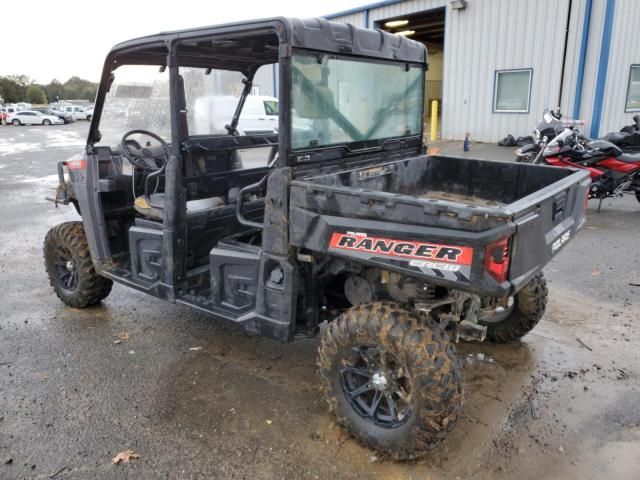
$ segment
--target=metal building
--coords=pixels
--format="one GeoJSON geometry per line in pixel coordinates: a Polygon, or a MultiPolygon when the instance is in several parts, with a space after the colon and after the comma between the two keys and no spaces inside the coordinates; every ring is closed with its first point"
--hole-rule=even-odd
{"type": "MultiPolygon", "coordinates": [[[[635,30],[640,23],[640,0],[386,0],[324,17],[362,27],[385,29],[425,43],[429,53],[429,71],[427,75],[426,100],[439,99],[441,104],[441,137],[447,139],[462,139],[467,131],[474,140],[493,142],[510,133],[517,136],[530,134],[545,108],[559,107],[566,116],[584,121],[583,131],[594,138],[632,123],[632,116],[640,112],[640,46],[635,30]]],[[[264,94],[275,94],[275,70],[268,68],[259,73],[257,80],[264,94]]]]}

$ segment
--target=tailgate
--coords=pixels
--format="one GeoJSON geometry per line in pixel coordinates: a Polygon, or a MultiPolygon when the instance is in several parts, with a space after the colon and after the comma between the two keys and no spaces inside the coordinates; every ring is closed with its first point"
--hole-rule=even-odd
{"type": "Polygon", "coordinates": [[[497,282],[485,272],[484,253],[488,245],[515,232],[515,227],[506,213],[500,217],[464,218],[464,213],[469,214],[462,206],[450,208],[437,202],[429,202],[425,205],[410,197],[403,198],[395,197],[392,202],[383,200],[387,194],[353,191],[296,181],[291,186],[289,235],[291,245],[365,265],[423,278],[430,283],[486,295],[502,296],[510,290],[509,282],[497,282]],[[463,222],[483,227],[475,231],[454,228],[463,222]],[[460,209],[459,215],[453,212],[460,209]]]}
{"type": "MultiPolygon", "coordinates": [[[[516,226],[516,232],[512,239],[511,248],[511,260],[509,279],[517,291],[558,254],[585,224],[587,203],[590,180],[588,172],[576,170],[573,174],[548,186],[533,194],[523,198],[509,206],[514,214],[513,220],[516,226]]],[[[543,168],[558,168],[556,167],[539,167],[543,168]]]]}

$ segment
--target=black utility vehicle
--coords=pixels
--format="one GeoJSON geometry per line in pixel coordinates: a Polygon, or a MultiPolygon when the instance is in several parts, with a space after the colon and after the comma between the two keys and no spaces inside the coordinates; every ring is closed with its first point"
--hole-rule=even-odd
{"type": "Polygon", "coordinates": [[[74,308],[95,305],[109,294],[113,281],[169,301],[184,304],[255,333],[286,341],[300,333],[315,334],[326,321],[317,361],[327,399],[339,422],[364,443],[394,458],[411,458],[426,452],[452,429],[462,404],[462,373],[453,342],[459,339],[506,342],[518,339],[532,329],[544,313],[548,292],[541,270],[583,226],[589,181],[587,172],[541,166],[426,155],[423,136],[424,89],[427,54],[424,45],[393,34],[320,20],[274,19],[159,34],[118,44],[106,59],[84,154],[57,165],[60,179],[56,202],[75,205],[83,221],[60,224],[48,233],[44,246],[46,268],[57,295],[74,308]],[[268,77],[276,80],[280,108],[278,134],[238,135],[237,126],[245,99],[268,77]],[[235,97],[235,114],[223,124],[216,123],[216,107],[235,97]],[[135,130],[123,131],[135,119],[135,130]]]}

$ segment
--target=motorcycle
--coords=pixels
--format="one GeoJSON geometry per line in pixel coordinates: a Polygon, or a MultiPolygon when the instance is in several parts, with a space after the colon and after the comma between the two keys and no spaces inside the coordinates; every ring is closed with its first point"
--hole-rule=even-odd
{"type": "Polygon", "coordinates": [[[633,116],[634,124],[623,127],[619,132],[611,132],[604,136],[603,139],[616,145],[623,150],[623,152],[629,153],[640,152],[640,114],[633,116]]]}
{"type": "Polygon", "coordinates": [[[626,193],[633,194],[640,203],[640,153],[625,153],[617,146],[605,140],[591,140],[584,136],[575,128],[567,127],[547,144],[542,149],[536,157],[533,162],[552,166],[585,169],[589,171],[592,182],[589,194],[589,199],[599,199],[598,213],[604,199],[611,197],[620,197],[626,193]]]}
{"type": "Polygon", "coordinates": [[[554,138],[569,126],[561,121],[562,116],[559,107],[555,110],[544,109],[542,118],[535,128],[534,133],[535,142],[522,146],[515,151],[516,158],[515,161],[519,163],[532,163],[536,162],[539,155],[543,150],[549,140],[554,138]]]}

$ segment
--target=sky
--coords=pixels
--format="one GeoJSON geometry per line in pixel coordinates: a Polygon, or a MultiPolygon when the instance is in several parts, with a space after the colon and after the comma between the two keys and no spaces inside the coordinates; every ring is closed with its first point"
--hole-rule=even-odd
{"type": "Polygon", "coordinates": [[[211,25],[236,21],[277,16],[306,17],[322,16],[370,3],[370,0],[329,0],[309,1],[259,0],[225,1],[179,0],[175,1],[123,0],[98,1],[94,0],[31,0],[27,1],[3,0],[0,15],[2,38],[0,45],[0,75],[25,74],[39,83],[48,83],[54,78],[63,82],[74,75],[93,81],[99,80],[104,59],[111,47],[116,43],[133,38],[163,31],[211,25]]]}

